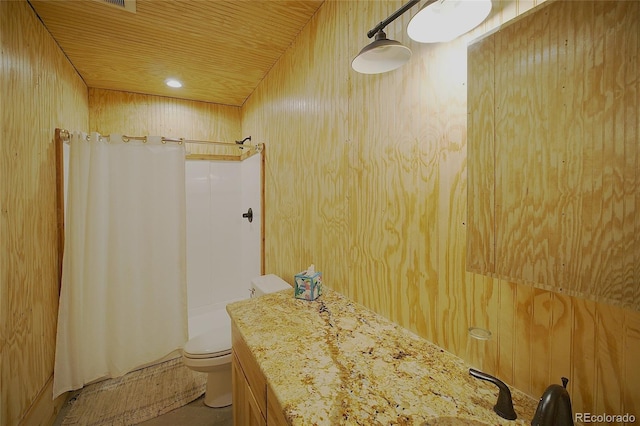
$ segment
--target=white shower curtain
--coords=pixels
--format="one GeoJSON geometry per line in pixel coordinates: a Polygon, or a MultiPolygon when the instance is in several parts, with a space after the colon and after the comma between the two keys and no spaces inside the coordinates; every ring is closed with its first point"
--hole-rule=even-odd
{"type": "Polygon", "coordinates": [[[148,137],[146,142],[132,140],[125,143],[121,135],[102,137],[98,134],[72,133],[70,141],[68,187],[62,284],[59,307],[53,394],[54,398],[66,391],[80,388],[85,384],[103,377],[117,377],[137,367],[160,359],[183,345],[187,340],[185,172],[185,146],[174,143],[163,144],[160,137],[148,137]]]}

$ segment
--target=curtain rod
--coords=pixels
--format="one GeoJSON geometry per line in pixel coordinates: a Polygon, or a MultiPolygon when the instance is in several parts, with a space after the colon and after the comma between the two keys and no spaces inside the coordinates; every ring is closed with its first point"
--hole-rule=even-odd
{"type": "MultiPolygon", "coordinates": [[[[241,149],[248,148],[255,148],[258,152],[262,150],[263,146],[262,144],[250,145],[243,145],[247,141],[251,141],[251,136],[249,136],[240,141],[235,141],[235,143],[225,142],[194,140],[182,138],[171,138],[161,137],[161,142],[165,143],[169,142],[181,144],[185,143],[196,144],[222,145],[225,146],[236,146],[241,149]]],[[[144,136],[134,136],[122,135],[121,137],[124,143],[134,140],[142,141],[146,143],[148,137],[144,136]]],[[[56,133],[59,134],[61,140],[65,141],[69,141],[70,137],[70,132],[65,129],[56,129],[56,133]]],[[[111,135],[101,135],[108,139],[111,135]]]]}

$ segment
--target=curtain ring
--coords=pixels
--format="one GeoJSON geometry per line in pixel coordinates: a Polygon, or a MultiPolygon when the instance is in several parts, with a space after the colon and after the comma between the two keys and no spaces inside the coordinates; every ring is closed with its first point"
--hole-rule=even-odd
{"type": "Polygon", "coordinates": [[[122,141],[126,143],[128,143],[130,140],[127,136],[123,135],[122,137],[122,141]]]}

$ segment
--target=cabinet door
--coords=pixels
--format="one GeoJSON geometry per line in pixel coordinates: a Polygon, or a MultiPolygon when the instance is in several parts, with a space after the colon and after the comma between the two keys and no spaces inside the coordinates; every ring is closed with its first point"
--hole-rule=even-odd
{"type": "Polygon", "coordinates": [[[273,392],[271,386],[267,386],[267,424],[270,426],[284,426],[289,425],[284,415],[284,411],[280,405],[277,398],[273,392]]]}
{"type": "Polygon", "coordinates": [[[266,422],[245,376],[241,366],[235,354],[232,359],[233,412],[234,426],[266,426],[266,422]]]}

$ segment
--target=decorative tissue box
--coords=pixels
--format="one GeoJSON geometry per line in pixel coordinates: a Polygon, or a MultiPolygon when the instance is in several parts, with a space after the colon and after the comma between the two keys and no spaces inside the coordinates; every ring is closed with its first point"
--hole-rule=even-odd
{"type": "Polygon", "coordinates": [[[322,293],[322,276],[321,272],[317,272],[311,267],[306,271],[301,272],[298,274],[294,275],[294,283],[295,281],[294,292],[295,298],[312,301],[318,298],[322,293]]]}

